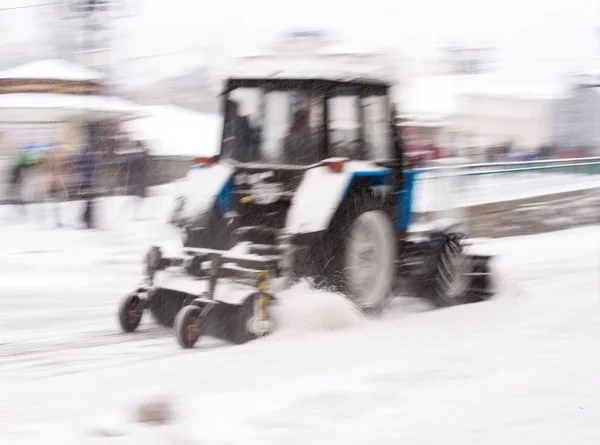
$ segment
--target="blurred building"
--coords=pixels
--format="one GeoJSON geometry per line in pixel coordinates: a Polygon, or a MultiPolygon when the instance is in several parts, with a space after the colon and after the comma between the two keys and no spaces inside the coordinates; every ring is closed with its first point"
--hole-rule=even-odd
{"type": "Polygon", "coordinates": [[[464,111],[463,96],[465,85],[474,77],[488,73],[493,66],[492,61],[495,52],[492,48],[463,45],[449,45],[441,48],[437,58],[419,62],[419,67],[415,70],[396,87],[394,99],[398,110],[398,122],[407,141],[407,147],[412,153],[429,159],[445,155],[467,156],[472,155],[475,139],[472,128],[460,126],[458,118],[464,111]]]}
{"type": "Polygon", "coordinates": [[[494,61],[497,49],[493,47],[467,46],[465,45],[450,45],[442,48],[439,64],[442,69],[444,74],[457,75],[471,75],[488,73],[494,68],[494,61]]]}
{"type": "Polygon", "coordinates": [[[483,76],[465,85],[461,93],[461,109],[455,120],[458,126],[468,130],[472,137],[472,155],[482,160],[488,160],[488,150],[501,146],[512,146],[513,154],[524,155],[536,154],[541,148],[553,143],[553,114],[555,105],[564,91],[558,80],[529,79],[519,77],[503,76],[500,72],[487,76],[483,76]]]}
{"type": "Polygon", "coordinates": [[[397,80],[396,64],[392,56],[388,52],[378,48],[367,47],[363,45],[339,41],[321,30],[302,30],[283,34],[282,36],[263,52],[235,58],[234,64],[243,64],[247,62],[266,62],[273,61],[273,63],[297,60],[301,60],[305,63],[318,67],[320,63],[338,62],[342,64],[361,65],[372,67],[377,67],[380,75],[395,81],[397,80]]]}
{"type": "Polygon", "coordinates": [[[436,74],[410,77],[398,87],[396,98],[400,117],[410,116],[410,120],[404,119],[402,125],[411,135],[411,142],[414,150],[424,147],[433,147],[439,152],[468,158],[474,161],[492,160],[491,152],[533,154],[553,141],[553,109],[563,92],[559,79],[537,78],[530,73],[501,71],[495,68],[494,58],[495,50],[488,48],[448,47],[443,49],[437,64],[430,64],[430,72],[436,74]]]}
{"type": "Polygon", "coordinates": [[[2,156],[12,156],[18,148],[26,144],[47,144],[66,143],[69,148],[76,149],[91,141],[90,130],[99,124],[115,123],[135,115],[136,107],[132,103],[107,95],[102,74],[79,65],[60,59],[48,59],[25,64],[0,72],[0,130],[3,134],[0,148],[2,156]]]}
{"type": "Polygon", "coordinates": [[[600,75],[585,74],[570,77],[567,81],[569,85],[567,94],[556,103],[553,112],[553,144],[558,154],[573,156],[600,156],[600,75]]]}
{"type": "MultiPolygon", "coordinates": [[[[404,116],[409,115],[416,126],[427,129],[428,137],[421,144],[433,144],[449,153],[479,161],[487,160],[487,149],[508,144],[520,153],[533,153],[543,146],[551,143],[553,139],[553,114],[556,103],[562,95],[558,84],[529,84],[523,79],[505,79],[500,75],[495,73],[469,76],[432,76],[412,79],[403,85],[402,94],[397,99],[404,116]],[[435,128],[435,135],[431,134],[435,128]]],[[[424,132],[414,130],[418,134],[424,132]]]]}
{"type": "Polygon", "coordinates": [[[437,157],[436,150],[440,149],[445,153],[452,154],[461,147],[460,142],[455,134],[456,130],[453,126],[453,120],[460,110],[459,102],[460,98],[459,85],[456,78],[452,76],[439,75],[437,76],[423,76],[411,77],[397,87],[395,97],[398,112],[397,117],[397,122],[400,127],[406,142],[406,147],[412,156],[417,156],[429,159],[437,157]]]}

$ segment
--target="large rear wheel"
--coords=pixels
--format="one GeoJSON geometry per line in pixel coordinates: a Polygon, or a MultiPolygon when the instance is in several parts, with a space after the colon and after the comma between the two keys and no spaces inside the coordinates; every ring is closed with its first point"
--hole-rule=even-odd
{"type": "Polygon", "coordinates": [[[317,282],[326,287],[344,294],[365,313],[379,313],[390,299],[395,279],[396,240],[391,218],[377,198],[368,196],[358,196],[351,202],[346,204],[336,216],[326,237],[322,272],[317,278],[317,282]]]}
{"type": "Polygon", "coordinates": [[[469,269],[469,260],[464,251],[463,240],[465,237],[461,234],[453,233],[445,234],[444,240],[438,253],[437,259],[430,282],[433,286],[433,301],[436,306],[443,307],[469,303],[470,276],[468,275],[469,269]]]}

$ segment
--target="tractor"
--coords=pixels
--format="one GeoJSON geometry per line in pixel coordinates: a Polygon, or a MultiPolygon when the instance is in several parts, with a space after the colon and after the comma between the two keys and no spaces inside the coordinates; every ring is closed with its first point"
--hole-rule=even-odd
{"type": "Polygon", "coordinates": [[[145,259],[145,273],[139,286],[123,299],[118,312],[122,330],[132,333],[138,326],[146,308],[158,323],[172,328],[181,347],[192,348],[201,336],[213,336],[238,345],[273,332],[276,328],[272,308],[277,302],[277,291],[307,279],[315,289],[325,289],[343,294],[365,314],[378,315],[399,291],[431,301],[437,308],[486,300],[493,295],[490,268],[491,255],[468,253],[468,236],[461,220],[442,218],[416,236],[412,230],[414,186],[419,171],[404,163],[402,139],[396,135],[391,94],[392,83],[377,76],[349,70],[329,71],[245,70],[226,79],[222,97],[223,130],[219,155],[197,159],[186,175],[170,214],[170,222],[181,232],[181,252],[168,256],[157,245],[150,248],[145,259]]]}

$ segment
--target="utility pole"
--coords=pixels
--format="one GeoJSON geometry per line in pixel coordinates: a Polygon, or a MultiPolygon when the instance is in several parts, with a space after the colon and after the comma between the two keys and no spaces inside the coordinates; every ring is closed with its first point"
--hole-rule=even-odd
{"type": "Polygon", "coordinates": [[[113,32],[113,19],[118,17],[115,12],[126,10],[126,0],[66,0],[69,9],[74,15],[76,23],[75,28],[78,32],[78,50],[75,50],[82,62],[89,67],[104,73],[107,87],[112,90],[114,80],[111,75],[114,60],[111,56],[114,51],[113,32]]]}

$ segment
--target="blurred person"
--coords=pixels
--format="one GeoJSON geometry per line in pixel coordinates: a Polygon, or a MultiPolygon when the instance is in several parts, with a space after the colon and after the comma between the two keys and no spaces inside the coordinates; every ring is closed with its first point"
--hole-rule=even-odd
{"type": "Polygon", "coordinates": [[[112,195],[116,193],[120,186],[119,179],[123,177],[122,170],[123,170],[121,157],[118,153],[118,141],[116,136],[113,132],[106,128],[102,135],[100,145],[103,158],[103,166],[105,174],[106,186],[105,191],[107,195],[112,195]]]}
{"type": "Polygon", "coordinates": [[[30,156],[29,145],[21,145],[18,149],[17,153],[13,159],[13,163],[9,172],[9,201],[12,205],[17,207],[17,213],[22,217],[24,217],[26,212],[25,207],[27,201],[25,191],[30,174],[31,168],[34,164],[34,159],[30,156]]]}
{"type": "Polygon", "coordinates": [[[46,202],[54,208],[55,223],[57,227],[62,227],[60,212],[60,203],[65,189],[63,181],[63,176],[66,170],[65,160],[66,144],[61,145],[57,144],[52,147],[44,157],[40,160],[41,172],[44,180],[45,198],[46,202]]]}
{"type": "MultiPolygon", "coordinates": [[[[284,163],[294,165],[309,165],[318,161],[319,152],[314,145],[314,140],[309,123],[309,111],[304,108],[300,108],[295,112],[287,135],[284,140],[284,163]]],[[[342,146],[342,150],[346,151],[348,147],[342,146]]]]}
{"type": "Polygon", "coordinates": [[[21,217],[25,217],[25,210],[24,206],[25,204],[23,194],[23,179],[25,172],[25,167],[17,161],[11,166],[9,173],[10,175],[8,185],[9,183],[8,197],[9,195],[9,203],[17,208],[17,212],[21,217]]]}
{"type": "Polygon", "coordinates": [[[134,142],[135,152],[129,162],[126,180],[127,190],[126,194],[134,198],[133,204],[134,208],[134,218],[138,220],[139,210],[143,203],[146,193],[148,181],[149,155],[146,146],[142,141],[139,140],[134,142]]]}
{"type": "Polygon", "coordinates": [[[225,103],[224,117],[225,119],[225,125],[223,137],[224,142],[223,153],[223,157],[230,157],[239,162],[258,162],[261,158],[260,145],[258,136],[259,132],[252,125],[248,116],[239,115],[239,105],[235,100],[227,99],[225,103]]]}
{"type": "Polygon", "coordinates": [[[86,228],[91,229],[96,227],[95,220],[96,215],[94,209],[96,171],[98,166],[97,152],[92,145],[87,145],[77,153],[74,158],[72,164],[72,172],[75,177],[75,184],[77,188],[78,196],[85,202],[84,209],[82,216],[82,222],[86,228]]]}

